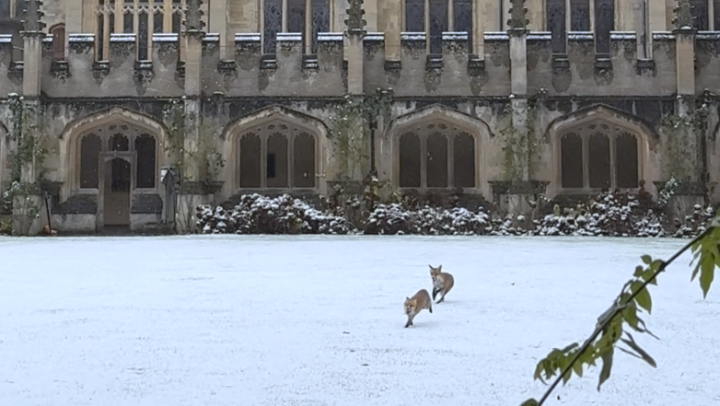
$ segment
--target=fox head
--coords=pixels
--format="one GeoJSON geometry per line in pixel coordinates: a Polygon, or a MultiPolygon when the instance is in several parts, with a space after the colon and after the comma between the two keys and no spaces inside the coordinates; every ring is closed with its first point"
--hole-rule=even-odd
{"type": "Polygon", "coordinates": [[[406,297],[404,304],[405,314],[409,314],[413,312],[417,306],[417,300],[412,300],[408,297],[406,297]]]}
{"type": "Polygon", "coordinates": [[[439,276],[442,271],[442,265],[440,265],[436,268],[432,267],[434,266],[429,265],[430,270],[430,274],[433,279],[434,279],[438,276],[439,276]]]}

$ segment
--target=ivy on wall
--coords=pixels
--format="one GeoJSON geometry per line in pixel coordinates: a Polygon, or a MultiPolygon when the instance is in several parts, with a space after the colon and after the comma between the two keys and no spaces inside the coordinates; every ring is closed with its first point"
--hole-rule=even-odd
{"type": "Polygon", "coordinates": [[[535,100],[530,99],[525,106],[525,111],[514,112],[511,102],[504,108],[504,112],[498,121],[498,132],[503,144],[503,156],[502,173],[504,180],[514,183],[532,179],[538,146],[536,131],[537,108],[535,100]],[[513,116],[525,117],[525,124],[514,122],[513,116]],[[526,173],[529,177],[525,178],[526,173]]]}
{"type": "MultiPolygon", "coordinates": [[[[375,94],[360,96],[346,95],[333,111],[330,121],[328,138],[335,144],[340,168],[342,168],[342,179],[349,180],[353,174],[361,172],[369,157],[370,150],[366,145],[367,140],[366,135],[370,133],[370,126],[373,119],[376,123],[379,117],[385,125],[390,122],[392,99],[392,93],[378,88],[375,94]]],[[[378,133],[382,133],[382,129],[378,129],[378,133]]]]}
{"type": "Polygon", "coordinates": [[[701,110],[696,109],[686,115],[667,115],[662,118],[661,125],[663,132],[667,135],[664,168],[666,171],[665,178],[676,178],[680,181],[696,180],[698,165],[697,161],[698,153],[698,139],[695,135],[699,133],[702,125],[705,125],[705,118],[700,114],[701,110]]]}
{"type": "Polygon", "coordinates": [[[209,184],[218,180],[225,163],[221,153],[217,151],[215,132],[211,126],[201,124],[198,131],[199,137],[195,142],[195,147],[190,150],[186,149],[187,134],[194,134],[199,118],[193,113],[186,113],[185,101],[183,97],[170,100],[163,110],[163,119],[167,127],[167,140],[165,149],[178,172],[181,183],[191,180],[189,174],[191,170],[198,169],[199,175],[198,181],[209,184]]]}
{"type": "Polygon", "coordinates": [[[39,217],[42,204],[35,197],[44,193],[40,186],[45,176],[44,162],[48,152],[44,136],[36,120],[42,114],[40,107],[32,103],[26,103],[18,94],[11,94],[8,101],[10,114],[12,118],[9,136],[10,146],[9,151],[10,183],[3,193],[3,201],[6,209],[10,211],[18,211],[23,214],[18,217],[18,221],[13,229],[14,234],[27,235],[34,221],[39,217]],[[35,173],[35,179],[30,182],[23,180],[23,170],[35,173]]]}

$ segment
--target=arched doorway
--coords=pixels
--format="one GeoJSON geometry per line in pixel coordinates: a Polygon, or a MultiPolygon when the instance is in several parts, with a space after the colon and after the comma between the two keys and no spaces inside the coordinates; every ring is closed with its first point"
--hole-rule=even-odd
{"type": "Polygon", "coordinates": [[[140,128],[124,123],[119,123],[95,128],[81,136],[79,144],[79,193],[84,194],[93,194],[97,196],[96,226],[99,230],[107,227],[116,228],[130,228],[133,222],[133,212],[143,215],[142,209],[148,197],[157,196],[157,145],[156,138],[140,128]]]}
{"type": "Polygon", "coordinates": [[[122,157],[104,156],[104,181],[102,197],[103,203],[104,223],[105,227],[121,226],[129,228],[130,222],[131,183],[131,157],[122,157]]]}

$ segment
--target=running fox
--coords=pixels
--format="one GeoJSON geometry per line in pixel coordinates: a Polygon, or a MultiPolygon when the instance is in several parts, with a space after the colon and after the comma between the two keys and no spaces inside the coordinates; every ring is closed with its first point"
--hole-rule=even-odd
{"type": "Polygon", "coordinates": [[[404,304],[405,312],[408,318],[405,327],[406,328],[413,324],[414,317],[424,309],[428,309],[431,314],[432,312],[432,302],[429,293],[424,289],[420,289],[415,295],[410,298],[406,298],[404,304]]]}
{"type": "Polygon", "coordinates": [[[430,269],[430,274],[433,282],[433,286],[432,297],[434,301],[438,293],[441,293],[441,298],[435,303],[440,303],[444,301],[445,295],[453,288],[454,284],[454,277],[448,273],[442,272],[442,264],[435,268],[429,265],[430,269]]]}

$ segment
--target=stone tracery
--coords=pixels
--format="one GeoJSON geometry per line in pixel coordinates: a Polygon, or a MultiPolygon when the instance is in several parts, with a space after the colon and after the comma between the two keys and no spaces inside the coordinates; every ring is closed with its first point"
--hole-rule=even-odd
{"type": "Polygon", "coordinates": [[[417,125],[400,132],[397,141],[397,148],[399,171],[397,182],[400,188],[434,189],[457,188],[477,188],[476,170],[477,166],[477,150],[475,137],[463,129],[443,120],[422,121],[417,125]]]}
{"type": "Polygon", "coordinates": [[[571,127],[559,134],[559,168],[561,188],[567,190],[634,189],[639,187],[639,182],[642,178],[641,149],[638,136],[624,127],[601,119],[597,119],[571,127]]]}

